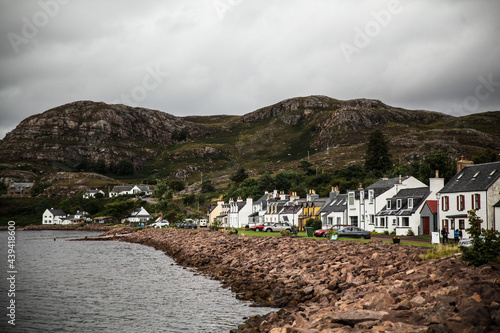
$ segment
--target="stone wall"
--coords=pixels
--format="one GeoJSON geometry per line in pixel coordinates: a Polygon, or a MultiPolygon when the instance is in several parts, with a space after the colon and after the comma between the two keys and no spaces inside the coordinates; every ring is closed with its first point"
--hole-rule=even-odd
{"type": "MultiPolygon", "coordinates": [[[[435,260],[419,261],[419,254],[424,253],[427,248],[383,243],[379,241],[367,242],[331,241],[284,237],[262,237],[228,236],[221,233],[195,230],[145,229],[115,239],[147,245],[163,251],[176,260],[178,264],[193,267],[202,273],[222,281],[223,285],[235,291],[240,299],[249,300],[261,305],[283,308],[266,316],[249,317],[239,328],[240,332],[460,332],[500,331],[500,265],[495,264],[479,267],[468,267],[456,256],[435,260]]],[[[109,234],[129,233],[131,229],[111,230],[109,234]]]]}

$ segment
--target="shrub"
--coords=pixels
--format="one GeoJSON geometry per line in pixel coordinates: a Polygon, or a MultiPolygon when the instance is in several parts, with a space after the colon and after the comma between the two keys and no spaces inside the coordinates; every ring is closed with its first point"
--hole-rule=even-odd
{"type": "Polygon", "coordinates": [[[328,240],[329,238],[330,240],[333,235],[337,235],[338,233],[337,231],[333,230],[329,230],[327,233],[328,240]]]}
{"type": "Polygon", "coordinates": [[[374,231],[369,232],[371,233],[371,235],[375,236],[380,234],[378,232],[374,230],[374,231]]]}
{"type": "Polygon", "coordinates": [[[407,234],[407,236],[415,236],[415,235],[412,229],[408,229],[407,234]]]}
{"type": "Polygon", "coordinates": [[[290,236],[291,234],[292,233],[288,230],[283,230],[280,232],[280,236],[290,236]]]}
{"type": "Polygon", "coordinates": [[[500,232],[493,230],[485,230],[480,227],[482,220],[476,215],[475,210],[468,211],[468,216],[470,227],[465,230],[470,234],[472,241],[472,247],[462,248],[463,254],[462,258],[471,265],[478,266],[491,262],[497,261],[500,254],[500,232]]]}
{"type": "Polygon", "coordinates": [[[388,230],[384,230],[383,233],[385,235],[389,235],[389,231],[388,230]]]}
{"type": "Polygon", "coordinates": [[[306,221],[306,226],[308,227],[312,227],[314,231],[322,228],[322,224],[321,220],[317,219],[316,219],[311,218],[306,221]]]}

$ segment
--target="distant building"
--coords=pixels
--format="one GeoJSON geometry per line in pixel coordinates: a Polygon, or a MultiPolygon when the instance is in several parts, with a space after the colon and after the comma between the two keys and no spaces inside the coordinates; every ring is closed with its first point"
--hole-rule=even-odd
{"type": "Polygon", "coordinates": [[[31,182],[11,182],[11,183],[8,187],[7,192],[7,196],[12,197],[29,197],[31,188],[35,185],[35,181],[31,182]]]}
{"type": "Polygon", "coordinates": [[[109,192],[109,197],[114,197],[124,195],[135,195],[140,193],[144,193],[146,196],[150,196],[152,194],[152,190],[147,186],[140,186],[136,185],[134,186],[114,186],[112,190],[112,191],[109,192]]]}
{"type": "Polygon", "coordinates": [[[50,225],[55,224],[63,224],[63,220],[66,218],[66,214],[61,210],[52,208],[50,209],[46,209],[42,217],[42,224],[46,224],[50,225]]]}
{"type": "Polygon", "coordinates": [[[94,198],[97,196],[95,195],[102,194],[100,195],[105,196],[105,192],[99,189],[93,189],[95,190],[90,190],[86,191],[83,195],[83,198],[86,199],[94,198]]]}
{"type": "Polygon", "coordinates": [[[134,210],[130,215],[126,217],[126,219],[130,224],[138,226],[136,225],[143,223],[144,223],[153,218],[143,207],[134,210]]]}

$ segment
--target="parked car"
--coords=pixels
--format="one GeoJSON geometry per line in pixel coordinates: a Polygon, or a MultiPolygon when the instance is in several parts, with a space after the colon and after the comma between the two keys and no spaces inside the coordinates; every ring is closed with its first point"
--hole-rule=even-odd
{"type": "Polygon", "coordinates": [[[272,222],[266,222],[264,223],[255,225],[255,226],[250,227],[250,230],[253,231],[263,231],[263,229],[267,226],[269,226],[273,224],[272,222]]]}
{"type": "Polygon", "coordinates": [[[327,235],[328,231],[332,230],[337,231],[342,228],[347,227],[356,227],[352,225],[333,225],[333,226],[327,229],[323,229],[315,230],[314,232],[314,236],[319,237],[327,237],[327,235]]]}
{"type": "Polygon", "coordinates": [[[292,230],[291,225],[288,223],[278,222],[280,223],[274,223],[270,225],[264,227],[263,231],[266,232],[279,232],[283,230],[287,230],[291,232],[292,230]]]}
{"type": "Polygon", "coordinates": [[[367,231],[363,229],[356,227],[344,227],[337,230],[338,236],[339,237],[355,238],[366,239],[370,239],[371,237],[370,232],[367,231]]]}
{"type": "Polygon", "coordinates": [[[463,240],[459,240],[458,245],[460,247],[471,247],[473,246],[472,241],[471,239],[461,239],[463,240]]]}
{"type": "Polygon", "coordinates": [[[167,226],[169,226],[169,222],[165,220],[161,220],[151,224],[149,225],[155,228],[169,227],[167,226]]]}

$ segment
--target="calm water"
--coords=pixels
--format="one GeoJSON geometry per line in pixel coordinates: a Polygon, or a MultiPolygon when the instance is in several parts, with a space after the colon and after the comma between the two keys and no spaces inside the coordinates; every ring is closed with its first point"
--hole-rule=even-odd
{"type": "Polygon", "coordinates": [[[219,282],[209,279],[176,265],[173,260],[162,252],[146,246],[119,242],[72,242],[65,239],[96,235],[100,233],[56,231],[16,231],[16,316],[15,327],[8,325],[8,298],[7,231],[0,231],[0,278],[0,309],[1,313],[0,332],[219,332],[228,332],[244,321],[243,317],[268,313],[277,309],[250,307],[250,303],[237,300],[231,291],[222,288],[219,282]]]}

